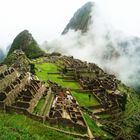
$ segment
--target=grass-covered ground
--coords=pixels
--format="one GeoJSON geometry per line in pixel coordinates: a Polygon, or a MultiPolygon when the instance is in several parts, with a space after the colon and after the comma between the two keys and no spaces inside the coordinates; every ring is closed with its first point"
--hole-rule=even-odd
{"type": "Polygon", "coordinates": [[[41,98],[38,103],[33,112],[33,113],[38,114],[42,113],[41,112],[41,110],[45,102],[45,98],[41,98]]]}
{"type": "Polygon", "coordinates": [[[115,117],[114,115],[112,119],[108,114],[104,114],[98,115],[100,118],[107,119],[105,125],[105,126],[113,128],[116,128],[114,133],[112,130],[113,133],[118,135],[124,139],[130,140],[134,139],[140,139],[139,130],[136,130],[136,126],[139,126],[140,122],[139,116],[140,112],[140,107],[139,100],[140,102],[139,94],[133,89],[124,85],[125,84],[119,83],[118,86],[118,90],[122,93],[126,93],[127,97],[127,99],[125,107],[125,111],[122,111],[121,115],[120,113],[118,118],[117,113],[115,117]],[[137,138],[136,137],[137,135],[137,138]]]}
{"type": "Polygon", "coordinates": [[[76,99],[80,106],[89,107],[97,105],[100,105],[97,99],[92,95],[91,96],[90,100],[89,98],[89,94],[88,93],[74,92],[73,90],[72,94],[76,99]]]}
{"type": "Polygon", "coordinates": [[[109,114],[101,114],[96,116],[100,117],[102,119],[106,119],[111,117],[111,115],[109,114]]]}
{"type": "Polygon", "coordinates": [[[0,140],[57,140],[55,139],[62,140],[71,140],[75,139],[67,135],[63,134],[51,129],[46,127],[46,125],[43,125],[43,124],[33,120],[23,115],[16,114],[12,114],[0,113],[0,140]]]}
{"type": "Polygon", "coordinates": [[[50,110],[51,104],[54,98],[54,96],[55,95],[51,94],[48,101],[44,111],[43,114],[44,115],[48,115],[50,110]]]}
{"type": "Polygon", "coordinates": [[[84,113],[84,117],[93,135],[93,136],[100,137],[102,139],[108,139],[106,140],[114,138],[110,135],[110,134],[105,131],[104,131],[98,126],[97,125],[95,121],[91,118],[90,117],[88,114],[84,113]]]}
{"type": "Polygon", "coordinates": [[[62,86],[68,88],[76,89],[80,88],[79,84],[75,82],[64,82],[64,81],[59,73],[58,69],[58,68],[55,64],[49,63],[43,63],[39,64],[35,64],[36,70],[36,74],[40,80],[42,80],[46,82],[48,81],[46,80],[50,80],[57,83],[62,86]],[[48,74],[50,73],[57,73],[59,74],[48,74]]]}

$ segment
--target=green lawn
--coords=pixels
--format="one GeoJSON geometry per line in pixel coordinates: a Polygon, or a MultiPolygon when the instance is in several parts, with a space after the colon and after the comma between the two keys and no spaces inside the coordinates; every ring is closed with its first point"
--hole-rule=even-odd
{"type": "Polygon", "coordinates": [[[48,101],[44,111],[43,115],[48,115],[52,104],[54,98],[54,94],[51,94],[48,101]]]}
{"type": "Polygon", "coordinates": [[[99,127],[98,127],[96,123],[93,119],[89,117],[90,116],[84,113],[84,117],[90,129],[93,134],[93,136],[100,137],[103,139],[112,139],[112,136],[108,133],[104,131],[99,127]]]}
{"type": "Polygon", "coordinates": [[[35,64],[36,70],[36,74],[40,80],[42,80],[46,82],[48,81],[46,80],[50,80],[57,83],[62,86],[67,87],[65,88],[79,89],[80,87],[80,85],[76,82],[64,82],[62,78],[61,80],[61,75],[59,74],[47,74],[50,73],[58,73],[59,71],[57,70],[57,66],[55,64],[49,63],[42,63],[40,64],[35,64]]]}
{"type": "Polygon", "coordinates": [[[45,102],[45,98],[41,98],[38,103],[33,112],[33,113],[38,114],[40,114],[42,108],[45,102]]]}
{"type": "Polygon", "coordinates": [[[85,93],[75,92],[73,90],[72,94],[76,99],[80,106],[89,107],[91,106],[100,105],[100,104],[96,98],[92,95],[91,94],[91,98],[89,101],[89,94],[85,93]]]}
{"type": "Polygon", "coordinates": [[[111,115],[109,114],[99,114],[101,115],[96,115],[103,119],[106,119],[111,117],[111,115]]]}
{"type": "Polygon", "coordinates": [[[56,140],[56,138],[60,140],[73,140],[74,138],[67,136],[49,128],[48,128],[44,125],[43,124],[26,117],[27,116],[16,114],[12,114],[0,113],[0,140],[56,140]]]}

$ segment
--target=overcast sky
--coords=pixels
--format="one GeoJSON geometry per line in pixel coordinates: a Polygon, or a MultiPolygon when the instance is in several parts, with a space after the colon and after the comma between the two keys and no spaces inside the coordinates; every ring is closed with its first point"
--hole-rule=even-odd
{"type": "Polygon", "coordinates": [[[28,29],[33,35],[38,42],[41,43],[46,40],[50,40],[60,35],[63,30],[70,19],[73,15],[75,11],[88,1],[89,0],[37,0],[0,0],[0,46],[4,47],[10,43],[18,33],[25,29],[28,29]]]}
{"type": "MultiPolygon", "coordinates": [[[[79,8],[85,3],[89,1],[90,0],[0,0],[0,46],[5,47],[10,44],[18,33],[25,29],[27,29],[32,33],[34,37],[40,44],[44,42],[42,41],[48,40],[48,41],[58,37],[61,33],[70,19],[78,8],[79,8]]],[[[106,19],[113,26],[117,29],[119,29],[128,34],[136,35],[140,37],[140,0],[95,0],[106,19]]]]}

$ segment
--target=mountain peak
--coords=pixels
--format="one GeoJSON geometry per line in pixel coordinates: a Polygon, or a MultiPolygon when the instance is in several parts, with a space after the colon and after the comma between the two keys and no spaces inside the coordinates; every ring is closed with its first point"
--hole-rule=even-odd
{"type": "Polygon", "coordinates": [[[29,58],[37,58],[35,57],[43,56],[44,54],[44,53],[39,47],[39,46],[33,37],[31,33],[27,30],[24,30],[18,34],[14,40],[8,53],[8,55],[9,55],[13,52],[18,49],[22,50],[27,56],[29,58]]]}
{"type": "Polygon", "coordinates": [[[74,16],[72,17],[70,21],[67,25],[63,32],[62,33],[62,34],[66,34],[70,29],[77,31],[77,30],[81,30],[83,33],[87,31],[88,30],[88,26],[91,20],[91,16],[90,14],[92,10],[92,8],[94,5],[94,3],[92,2],[88,2],[85,4],[75,12],[74,16]]]}

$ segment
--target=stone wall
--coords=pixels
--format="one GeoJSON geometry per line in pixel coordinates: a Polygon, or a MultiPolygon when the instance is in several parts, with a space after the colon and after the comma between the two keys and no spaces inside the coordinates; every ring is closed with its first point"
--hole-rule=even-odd
{"type": "Polygon", "coordinates": [[[78,130],[80,132],[85,132],[86,134],[87,128],[88,127],[75,123],[69,119],[63,118],[46,118],[46,121],[44,122],[48,123],[53,126],[60,125],[66,127],[73,128],[74,130],[78,130]]]}
{"type": "Polygon", "coordinates": [[[13,71],[10,70],[12,69],[9,69],[7,70],[3,73],[0,74],[0,80],[1,86],[0,87],[0,91],[4,89],[6,87],[13,81],[18,77],[18,73],[13,69],[12,68],[13,71]]]}
{"type": "Polygon", "coordinates": [[[19,114],[23,114],[29,117],[30,118],[43,123],[44,121],[44,117],[42,116],[35,115],[29,112],[25,109],[13,106],[6,106],[6,109],[5,107],[6,112],[11,113],[15,112],[19,114]]]}
{"type": "Polygon", "coordinates": [[[5,72],[7,69],[7,65],[0,65],[0,74],[5,72]]]}
{"type": "Polygon", "coordinates": [[[25,109],[13,106],[5,106],[5,111],[9,113],[11,113],[15,112],[19,114],[26,114],[27,113],[27,109],[26,111],[25,109]]]}
{"type": "Polygon", "coordinates": [[[0,109],[4,110],[5,107],[4,102],[0,101],[0,109]]]}
{"type": "Polygon", "coordinates": [[[44,85],[41,85],[41,87],[37,92],[34,97],[30,102],[30,107],[28,108],[28,112],[33,112],[33,111],[35,107],[38,103],[38,102],[41,98],[42,97],[44,92],[45,92],[46,88],[44,85]]]}
{"type": "Polygon", "coordinates": [[[15,86],[14,89],[9,92],[6,99],[5,100],[5,104],[8,105],[12,105],[15,101],[15,99],[25,86],[28,82],[29,84],[29,79],[28,81],[29,75],[27,74],[22,78],[24,79],[18,80],[21,82],[15,86]]]}
{"type": "MultiPolygon", "coordinates": [[[[1,96],[0,104],[0,108],[4,111],[11,113],[11,112],[15,112],[19,114],[23,114],[35,120],[39,121],[43,123],[50,123],[52,126],[57,125],[61,125],[67,127],[69,127],[82,132],[86,132],[87,131],[87,127],[85,123],[77,103],[76,102],[76,101],[68,91],[67,90],[67,94],[65,89],[58,85],[53,83],[50,85],[52,97],[58,97],[57,103],[53,105],[55,105],[55,109],[53,113],[56,114],[51,118],[52,117],[43,116],[32,114],[33,111],[38,102],[46,91],[46,87],[39,81],[33,79],[29,73],[25,74],[26,73],[20,73],[14,69],[12,68],[8,68],[0,74],[0,80],[1,84],[0,89],[0,98],[1,96]],[[61,117],[57,116],[61,111],[63,117],[61,117]]],[[[50,108],[52,107],[52,103],[49,102],[50,108]]],[[[79,64],[80,66],[80,62],[77,60],[79,64]]],[[[52,102],[53,100],[55,98],[52,98],[52,102]]]]}
{"type": "MultiPolygon", "coordinates": [[[[64,75],[64,80],[66,79],[73,80],[74,77],[76,81],[78,81],[84,91],[88,91],[94,94],[97,98],[103,107],[106,109],[115,107],[120,108],[120,112],[122,110],[125,110],[125,102],[126,98],[125,94],[119,92],[116,97],[116,95],[115,93],[117,89],[117,85],[118,81],[114,75],[110,75],[106,73],[100,68],[95,64],[91,63],[83,62],[77,59],[75,59],[72,57],[66,57],[64,56],[60,58],[61,61],[62,59],[64,63],[64,67],[60,70],[64,75]]],[[[78,89],[77,90],[78,92],[78,89]]]]}
{"type": "Polygon", "coordinates": [[[64,118],[50,118],[46,116],[41,116],[33,114],[22,108],[11,106],[6,106],[5,109],[6,112],[10,113],[15,112],[19,114],[23,114],[34,120],[44,123],[45,123],[49,124],[48,123],[52,126],[61,125],[63,126],[72,128],[79,131],[80,132],[85,132],[87,131],[87,127],[79,124],[77,124],[68,119],[64,118]]]}

